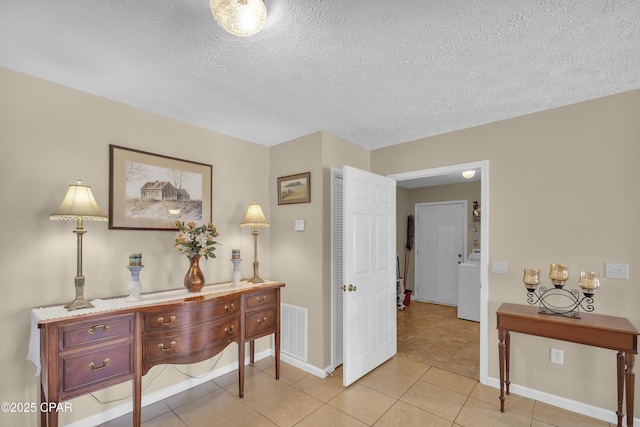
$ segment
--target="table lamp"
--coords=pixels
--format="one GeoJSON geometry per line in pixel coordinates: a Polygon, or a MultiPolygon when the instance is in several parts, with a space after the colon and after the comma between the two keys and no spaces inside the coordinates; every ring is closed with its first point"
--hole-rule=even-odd
{"type": "Polygon", "coordinates": [[[254,256],[253,269],[254,273],[252,278],[247,281],[255,283],[264,283],[263,279],[259,277],[258,271],[259,265],[257,247],[258,227],[269,227],[270,225],[263,213],[260,205],[255,201],[250,204],[245,216],[240,225],[241,227],[246,226],[253,226],[254,246],[254,256]]]}
{"type": "Polygon", "coordinates": [[[77,220],[76,228],[73,232],[77,234],[77,273],[75,280],[76,298],[64,307],[71,311],[83,308],[90,308],[94,306],[85,299],[83,294],[85,282],[85,278],[82,273],[82,238],[86,231],[83,226],[83,221],[107,221],[108,217],[104,214],[98,205],[94,197],[90,186],[84,185],[80,180],[75,184],[69,185],[66,195],[59,207],[49,217],[50,220],[77,220]]]}

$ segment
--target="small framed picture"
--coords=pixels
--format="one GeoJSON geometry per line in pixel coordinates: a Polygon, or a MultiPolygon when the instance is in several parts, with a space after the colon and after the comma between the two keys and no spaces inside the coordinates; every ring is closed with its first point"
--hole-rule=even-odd
{"type": "Polygon", "coordinates": [[[212,165],[204,164],[117,146],[110,144],[109,217],[109,229],[120,229],[176,230],[175,221],[187,222],[206,223],[212,222],[212,165]]]}
{"type": "Polygon", "coordinates": [[[281,177],[277,178],[278,205],[286,204],[309,203],[310,201],[310,172],[303,173],[281,177]]]}

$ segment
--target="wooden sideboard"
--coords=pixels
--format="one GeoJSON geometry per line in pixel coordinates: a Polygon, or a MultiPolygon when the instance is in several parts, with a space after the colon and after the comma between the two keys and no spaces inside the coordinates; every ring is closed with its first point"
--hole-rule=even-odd
{"type": "MultiPolygon", "coordinates": [[[[194,363],[205,360],[219,353],[234,341],[238,344],[239,398],[244,396],[244,367],[246,342],[250,344],[250,362],[254,363],[254,340],[275,333],[275,376],[279,380],[280,366],[280,290],[285,284],[271,282],[260,286],[204,295],[193,294],[181,299],[95,313],[79,314],[37,322],[40,330],[41,386],[41,402],[57,403],[130,380],[133,385],[133,425],[140,426],[142,386],[142,378],[154,365],[194,363]]],[[[41,412],[41,425],[56,427],[58,423],[57,412],[41,412]]]]}
{"type": "Polygon", "coordinates": [[[638,352],[637,341],[638,332],[628,319],[618,317],[588,313],[581,313],[581,318],[573,318],[556,315],[538,313],[538,307],[505,303],[496,311],[499,342],[500,398],[500,410],[504,413],[505,393],[509,395],[510,379],[510,333],[513,332],[555,339],[617,351],[617,425],[621,427],[624,415],[623,408],[623,398],[626,398],[627,425],[632,427],[634,418],[634,401],[635,379],[634,369],[635,356],[638,352]]]}

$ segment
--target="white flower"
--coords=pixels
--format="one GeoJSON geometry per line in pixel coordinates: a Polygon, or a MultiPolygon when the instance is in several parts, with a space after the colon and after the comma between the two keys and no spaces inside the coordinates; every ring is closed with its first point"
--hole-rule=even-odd
{"type": "Polygon", "coordinates": [[[175,241],[174,248],[189,257],[200,256],[204,256],[206,260],[210,257],[215,258],[215,245],[219,243],[213,239],[218,236],[218,234],[214,225],[210,223],[196,228],[196,223],[190,222],[185,225],[183,222],[175,221],[179,231],[174,236],[175,241]]]}

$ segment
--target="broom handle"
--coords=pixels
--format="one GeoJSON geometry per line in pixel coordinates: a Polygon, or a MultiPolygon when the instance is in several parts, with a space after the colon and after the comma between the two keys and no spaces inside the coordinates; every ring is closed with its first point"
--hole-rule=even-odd
{"type": "Polygon", "coordinates": [[[403,285],[406,290],[407,275],[409,266],[409,261],[411,252],[409,249],[405,249],[405,264],[404,268],[403,285]]]}

